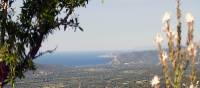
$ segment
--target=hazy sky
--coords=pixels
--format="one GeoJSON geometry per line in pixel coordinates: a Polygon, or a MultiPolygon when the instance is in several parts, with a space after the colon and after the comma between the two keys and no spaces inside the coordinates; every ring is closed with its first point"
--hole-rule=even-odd
{"type": "MultiPolygon", "coordinates": [[[[101,0],[90,0],[90,1],[86,8],[79,8],[76,12],[79,16],[80,22],[85,31],[83,32],[78,31],[74,32],[70,30],[64,32],[62,31],[57,31],[54,35],[50,35],[43,45],[42,51],[43,50],[51,49],[57,47],[57,52],[80,51],[85,51],[108,50],[143,50],[154,49],[155,47],[153,44],[154,35],[158,32],[161,32],[162,25],[161,18],[165,11],[169,11],[172,15],[172,22],[175,23],[175,0],[104,0],[104,3],[101,3],[101,0]]],[[[200,33],[200,10],[199,12],[200,6],[200,0],[182,0],[183,13],[191,12],[194,16],[196,21],[195,22],[195,37],[200,40],[200,36],[198,36],[200,33]]],[[[185,30],[187,29],[182,29],[185,30]]]]}

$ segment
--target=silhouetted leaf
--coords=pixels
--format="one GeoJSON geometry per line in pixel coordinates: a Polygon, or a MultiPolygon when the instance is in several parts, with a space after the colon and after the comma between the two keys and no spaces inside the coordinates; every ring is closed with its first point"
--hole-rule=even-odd
{"type": "Polygon", "coordinates": [[[82,31],[83,31],[85,30],[81,27],[78,28],[82,31]]]}

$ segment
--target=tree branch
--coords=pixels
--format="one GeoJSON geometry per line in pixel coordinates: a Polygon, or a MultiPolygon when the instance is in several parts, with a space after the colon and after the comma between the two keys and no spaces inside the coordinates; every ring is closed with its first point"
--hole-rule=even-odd
{"type": "Polygon", "coordinates": [[[33,58],[37,58],[45,54],[54,52],[57,48],[57,47],[51,50],[48,50],[44,52],[39,53],[38,55],[33,58]]]}

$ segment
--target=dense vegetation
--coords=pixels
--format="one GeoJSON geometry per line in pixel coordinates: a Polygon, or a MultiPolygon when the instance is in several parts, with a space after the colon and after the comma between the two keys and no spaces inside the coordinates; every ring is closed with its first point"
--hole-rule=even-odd
{"type": "Polygon", "coordinates": [[[45,53],[51,52],[51,50],[46,52],[38,53],[38,52],[41,47],[42,42],[49,36],[47,35],[53,34],[54,31],[63,29],[65,30],[71,28],[75,30],[75,32],[77,28],[83,31],[83,30],[79,25],[78,17],[74,16],[73,13],[77,7],[84,7],[88,2],[88,0],[1,0],[0,7],[0,87],[10,82],[13,86],[14,88],[14,81],[17,77],[21,78],[24,77],[24,73],[28,70],[33,70],[35,69],[34,65],[33,60],[34,59],[41,55],[45,53]],[[15,8],[14,7],[15,4],[17,6],[18,3],[19,7],[15,8]],[[20,11],[15,13],[15,10],[20,11]]]}

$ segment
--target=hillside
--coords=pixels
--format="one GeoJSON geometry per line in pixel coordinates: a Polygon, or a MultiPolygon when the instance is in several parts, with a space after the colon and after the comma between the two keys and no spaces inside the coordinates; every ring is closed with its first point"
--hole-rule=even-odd
{"type": "MultiPolygon", "coordinates": [[[[162,70],[160,65],[158,65],[159,61],[157,57],[157,52],[152,50],[152,51],[127,52],[122,52],[115,54],[117,55],[116,59],[118,64],[107,64],[90,66],[76,67],[67,67],[56,65],[37,65],[37,70],[33,72],[27,72],[26,74],[26,78],[21,80],[17,79],[16,82],[16,88],[116,88],[114,87],[121,88],[149,88],[151,79],[154,75],[158,75],[162,77],[162,70]]],[[[200,66],[198,64],[198,72],[199,70],[200,66]]],[[[198,76],[198,79],[200,79],[200,76],[198,76]]]]}

